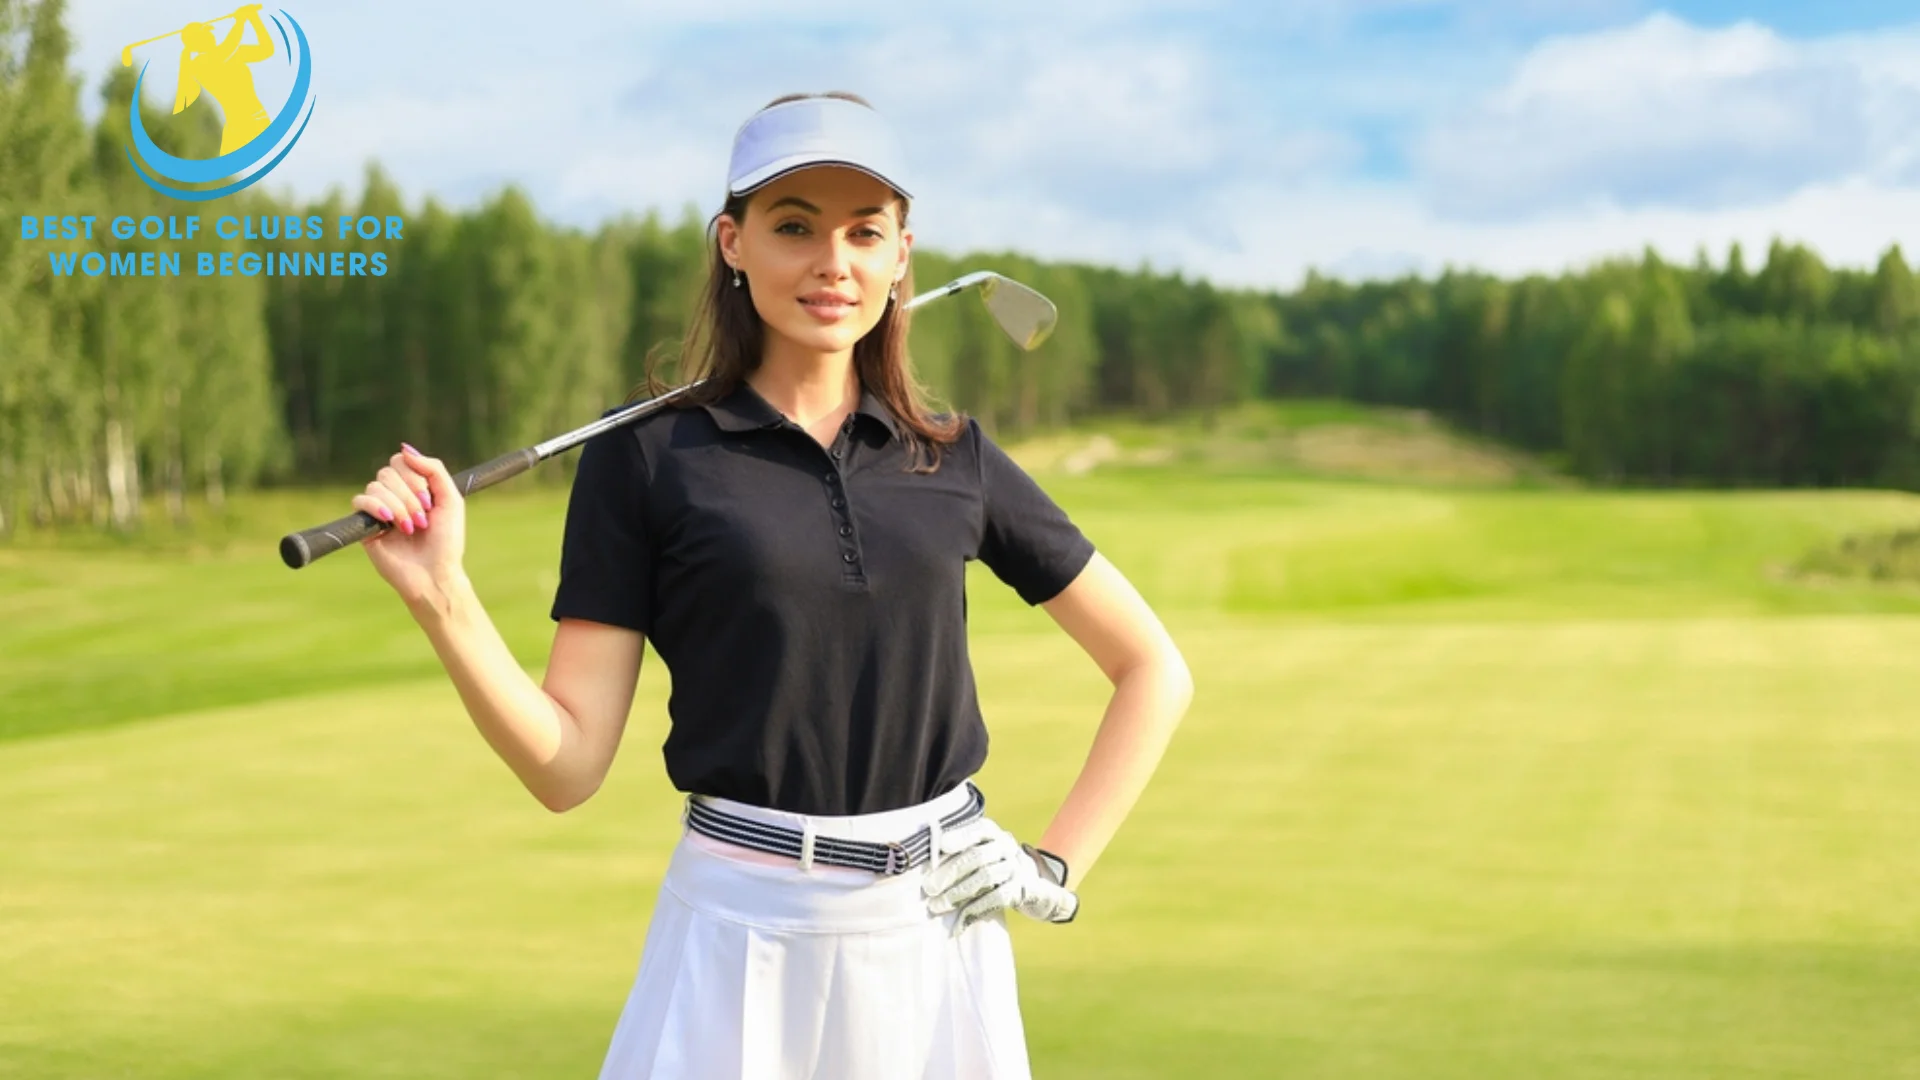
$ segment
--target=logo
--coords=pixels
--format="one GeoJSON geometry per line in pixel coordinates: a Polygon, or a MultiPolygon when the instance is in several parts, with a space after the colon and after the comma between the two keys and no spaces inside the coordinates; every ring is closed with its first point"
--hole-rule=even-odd
{"type": "Polygon", "coordinates": [[[145,129],[140,115],[141,87],[151,62],[143,62],[129,111],[132,140],[127,152],[131,165],[146,184],[165,195],[185,201],[208,201],[241,191],[261,179],[286,157],[311,119],[313,103],[309,46],[301,26],[284,9],[263,19],[257,2],[206,22],[192,22],[178,29],[122,47],[122,66],[132,66],[134,48],[177,37],[181,41],[178,81],[172,113],[179,114],[205,93],[218,107],[223,118],[221,146],[217,157],[196,159],[173,156],[156,145],[145,129]],[[271,115],[259,98],[251,65],[269,61],[278,53],[294,69],[291,89],[278,112],[271,115]],[[224,34],[216,34],[215,25],[233,19],[224,34]],[[278,36],[268,31],[268,19],[278,36]]]}

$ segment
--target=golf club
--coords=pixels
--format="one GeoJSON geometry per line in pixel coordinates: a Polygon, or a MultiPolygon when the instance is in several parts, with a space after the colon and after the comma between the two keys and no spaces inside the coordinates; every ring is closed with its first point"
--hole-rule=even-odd
{"type": "MultiPolygon", "coordinates": [[[[1051,301],[1030,287],[991,271],[976,271],[915,297],[903,306],[905,310],[976,287],[995,322],[1020,349],[1031,351],[1049,336],[1057,322],[1057,310],[1051,301]]],[[[548,458],[580,444],[605,431],[637,421],[656,412],[701,383],[695,382],[631,405],[574,430],[535,445],[517,450],[454,474],[453,481],[464,497],[523,473],[548,458]]],[[[286,566],[296,569],[393,526],[358,510],[338,520],[284,536],[278,547],[286,566]]]]}
{"type": "MultiPolygon", "coordinates": [[[[132,50],[137,47],[159,41],[183,32],[178,29],[161,35],[126,45],[121,51],[121,62],[123,66],[131,66],[133,59],[132,50]]],[[[214,23],[237,17],[241,12],[237,9],[235,12],[202,21],[210,26],[214,23]]]]}

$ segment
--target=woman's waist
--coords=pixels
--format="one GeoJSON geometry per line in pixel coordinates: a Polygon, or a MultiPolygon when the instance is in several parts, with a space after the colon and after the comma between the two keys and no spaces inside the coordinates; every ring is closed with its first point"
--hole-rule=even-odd
{"type": "Polygon", "coordinates": [[[667,890],[692,907],[729,921],[789,931],[866,932],[923,925],[932,919],[921,888],[943,831],[975,820],[984,813],[984,796],[968,781],[934,799],[911,807],[871,814],[834,816],[801,815],[700,795],[688,797],[687,830],[675,852],[664,884],[667,890]]]}
{"type": "Polygon", "coordinates": [[[919,803],[898,808],[858,814],[809,814],[777,809],[742,800],[697,793],[688,797],[689,808],[699,806],[713,815],[797,833],[812,832],[816,837],[870,843],[902,842],[931,822],[961,814],[974,802],[985,802],[971,781],[938,784],[942,793],[919,803]]]}

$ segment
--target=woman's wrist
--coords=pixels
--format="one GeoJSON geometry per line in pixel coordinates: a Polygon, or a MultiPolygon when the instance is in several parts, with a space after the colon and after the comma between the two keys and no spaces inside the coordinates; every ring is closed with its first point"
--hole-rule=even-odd
{"type": "Polygon", "coordinates": [[[474,597],[472,585],[462,565],[456,564],[449,567],[437,568],[429,573],[427,581],[419,591],[403,598],[414,618],[424,626],[430,623],[443,623],[454,618],[465,603],[474,597]]]}

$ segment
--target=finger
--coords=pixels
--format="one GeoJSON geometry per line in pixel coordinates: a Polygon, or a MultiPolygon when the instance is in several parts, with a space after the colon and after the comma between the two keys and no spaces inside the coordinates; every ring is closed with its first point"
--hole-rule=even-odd
{"type": "Polygon", "coordinates": [[[1017,896],[1017,892],[1012,885],[1004,885],[978,898],[960,910],[956,928],[956,934],[963,931],[974,923],[982,921],[1011,906],[1017,896]]]}
{"type": "Polygon", "coordinates": [[[1006,861],[1005,852],[993,846],[981,845],[966,850],[939,863],[937,867],[928,873],[923,883],[923,891],[929,895],[946,891],[958,882],[985,866],[1006,861]]]}
{"type": "Polygon", "coordinates": [[[400,499],[404,516],[409,517],[416,528],[425,529],[428,525],[428,518],[419,496],[420,480],[408,470],[403,474],[404,466],[390,465],[381,469],[378,476],[393,492],[400,499]]]}
{"type": "Polygon", "coordinates": [[[944,860],[926,874],[922,884],[923,893],[929,896],[944,892],[949,889],[958,881],[978,868],[981,861],[976,853],[968,852],[944,860]]]}
{"type": "Polygon", "coordinates": [[[450,473],[442,460],[424,454],[409,444],[402,443],[403,455],[408,465],[423,476],[426,486],[425,502],[430,510],[436,500],[442,504],[459,498],[459,493],[450,473]]]}
{"type": "Polygon", "coordinates": [[[1035,885],[1033,899],[1043,899],[1047,906],[1045,917],[1050,921],[1069,919],[1077,912],[1079,901],[1077,895],[1071,891],[1047,882],[1040,882],[1035,885]]]}
{"type": "Polygon", "coordinates": [[[355,498],[355,504],[389,525],[399,529],[403,521],[410,525],[401,500],[383,483],[377,480],[368,483],[363,494],[355,498]]]}
{"type": "Polygon", "coordinates": [[[935,900],[942,910],[950,910],[1006,882],[1013,880],[1017,875],[1015,869],[1004,861],[987,864],[960,878],[935,894],[935,900]]]}
{"type": "MultiPolygon", "coordinates": [[[[381,498],[371,493],[365,493],[355,496],[351,501],[353,507],[372,516],[385,524],[392,525],[395,521],[395,514],[381,498]]],[[[385,532],[380,532],[368,539],[376,539],[385,532]]]]}
{"type": "Polygon", "coordinates": [[[961,907],[974,900],[1011,881],[1014,875],[1011,869],[1004,864],[994,864],[982,868],[937,895],[929,906],[937,913],[961,907]]]}
{"type": "Polygon", "coordinates": [[[407,478],[408,485],[422,509],[430,511],[434,503],[431,480],[427,470],[421,467],[417,459],[417,453],[410,455],[411,446],[402,442],[402,449],[391,456],[390,463],[402,475],[407,478]]]}
{"type": "MultiPolygon", "coordinates": [[[[366,486],[366,497],[376,503],[387,516],[384,520],[409,536],[417,529],[402,496],[394,490],[390,484],[377,478],[366,486]]],[[[382,516],[379,512],[375,512],[376,517],[382,516]]]]}
{"type": "Polygon", "coordinates": [[[390,464],[406,481],[410,491],[423,510],[431,510],[434,503],[430,479],[426,471],[418,466],[416,460],[410,460],[406,450],[411,448],[402,443],[403,450],[390,456],[390,464]]]}

